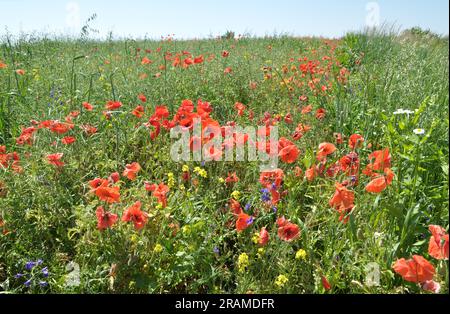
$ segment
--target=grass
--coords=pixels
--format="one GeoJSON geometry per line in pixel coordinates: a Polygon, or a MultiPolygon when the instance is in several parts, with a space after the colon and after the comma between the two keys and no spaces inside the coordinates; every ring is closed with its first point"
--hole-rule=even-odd
{"type": "Polygon", "coordinates": [[[422,255],[437,269],[433,279],[441,285],[441,292],[448,293],[448,260],[436,260],[428,253],[429,225],[439,225],[448,231],[448,87],[448,38],[432,37],[417,33],[362,32],[348,34],[340,40],[280,37],[230,39],[139,41],[129,40],[96,42],[83,38],[78,40],[23,37],[1,42],[0,59],[7,67],[0,69],[0,143],[4,148],[0,178],[0,231],[0,291],[7,293],[248,293],[426,293],[419,284],[404,281],[391,267],[397,259],[422,255]],[[282,187],[287,193],[272,211],[272,205],[262,201],[259,167],[256,162],[187,162],[191,178],[183,181],[183,164],[170,160],[170,136],[164,127],[154,141],[149,134],[154,128],[144,126],[158,105],[167,105],[171,119],[184,99],[208,101],[214,110],[209,114],[222,125],[232,121],[244,126],[255,126],[267,111],[274,117],[280,114],[279,134],[293,141],[292,134],[298,123],[310,124],[311,130],[295,143],[301,152],[294,164],[278,163],[285,175],[282,187]],[[361,134],[365,141],[356,151],[359,156],[358,184],[349,188],[356,196],[347,224],[338,220],[339,214],[328,204],[335,191],[335,183],[350,179],[342,171],[334,177],[322,173],[311,181],[295,174],[295,166],[305,171],[315,164],[319,143],[334,143],[338,149],[328,159],[326,168],[353,150],[346,145],[351,134],[361,134]],[[135,180],[120,177],[121,202],[108,205],[90,192],[89,181],[95,178],[105,178],[137,161],[142,168],[135,180]],[[361,172],[370,162],[369,153],[389,147],[394,180],[382,193],[367,193],[364,188],[372,179],[361,172]],[[149,216],[144,229],[136,230],[131,223],[119,221],[111,228],[101,231],[97,227],[96,208],[101,205],[122,217],[125,209],[139,200],[149,216]],[[73,111],[81,112],[72,120],[75,127],[62,136],[43,128],[35,132],[29,145],[16,142],[24,128],[49,119],[63,121],[73,111]],[[235,230],[235,218],[229,207],[232,191],[240,191],[239,203],[254,217],[253,223],[240,233],[235,230]],[[282,216],[299,225],[301,236],[290,243],[278,238],[276,220],[282,216]],[[164,57],[169,52],[174,55],[183,51],[204,56],[204,62],[183,68],[164,57]],[[168,203],[164,208],[144,187],[144,181],[169,184],[168,203]],[[265,226],[270,235],[270,241],[264,246],[253,243],[256,234],[265,226]],[[63,152],[64,167],[56,167],[46,162],[46,155],[63,152]],[[379,285],[367,284],[368,267],[379,267],[379,285]],[[108,100],[120,101],[124,105],[108,116],[103,114],[108,100]],[[300,65],[309,61],[318,62],[317,73],[301,72],[300,65]],[[18,173],[6,155],[16,151],[22,171],[18,173]],[[130,114],[139,103],[145,107],[145,115],[140,119],[130,114]],[[234,171],[240,180],[232,185],[221,182],[234,171]],[[98,131],[89,137],[79,126],[94,125],[98,131]],[[240,117],[233,106],[238,101],[248,108],[240,117]],[[60,139],[69,135],[77,139],[72,145],[63,145],[60,139]],[[44,261],[29,271],[24,268],[27,261],[44,261]],[[314,112],[321,107],[326,110],[325,118],[317,119],[314,112]],[[311,104],[313,112],[301,115],[300,107],[311,104]],[[79,284],[69,284],[75,270],[79,272],[79,284]],[[207,171],[206,178],[193,171],[196,166],[207,171]],[[335,132],[345,136],[342,144],[336,143],[335,132]],[[285,123],[283,117],[290,112],[294,123],[285,123]],[[82,102],[92,103],[94,111],[86,111],[82,102]],[[144,55],[153,60],[152,64],[140,64],[144,55]],[[411,114],[393,114],[400,109],[412,110],[411,114]],[[322,278],[328,279],[332,289],[325,289],[322,278]],[[137,95],[144,94],[148,100],[142,104],[137,95]],[[303,258],[295,258],[301,248],[306,253],[303,258]],[[307,83],[314,78],[318,78],[313,89],[307,83]],[[249,119],[247,110],[253,110],[255,119],[249,119]],[[424,134],[414,134],[414,129],[425,129],[424,134]],[[47,267],[49,275],[45,278],[41,267],[47,267]],[[233,70],[229,75],[223,72],[228,66],[233,70]],[[349,75],[338,75],[343,67],[349,75]],[[222,57],[223,50],[229,51],[229,57],[222,57]],[[306,102],[298,99],[303,95],[309,97],[306,102]],[[30,274],[16,279],[18,273],[30,274]],[[16,69],[26,70],[22,76],[16,69]]]}

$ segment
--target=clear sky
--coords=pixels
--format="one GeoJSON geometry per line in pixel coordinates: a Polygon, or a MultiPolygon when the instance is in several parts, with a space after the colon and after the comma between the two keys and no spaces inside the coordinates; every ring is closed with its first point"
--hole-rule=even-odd
{"type": "Polygon", "coordinates": [[[233,30],[237,34],[246,32],[257,36],[270,35],[277,33],[288,33],[292,35],[312,35],[330,37],[338,37],[352,30],[361,30],[365,27],[388,23],[402,29],[417,26],[442,34],[449,34],[449,5],[447,0],[381,0],[375,1],[355,0],[159,0],[46,0],[0,0],[0,34],[4,34],[6,27],[11,34],[29,33],[34,31],[61,34],[78,34],[88,17],[96,12],[98,16],[91,26],[100,31],[99,36],[106,36],[111,30],[115,36],[122,36],[158,38],[163,35],[175,34],[175,38],[189,38],[215,36],[222,34],[227,30],[233,30]]]}

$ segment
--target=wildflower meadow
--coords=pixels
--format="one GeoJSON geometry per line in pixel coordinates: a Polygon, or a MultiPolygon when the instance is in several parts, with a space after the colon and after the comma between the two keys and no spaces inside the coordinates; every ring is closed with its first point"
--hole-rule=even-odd
{"type": "Polygon", "coordinates": [[[86,36],[65,39],[28,35],[13,38],[6,35],[0,43],[0,293],[277,293],[300,294],[408,293],[417,294],[448,293],[449,222],[448,201],[449,114],[448,39],[416,28],[401,32],[383,30],[351,32],[338,39],[282,36],[253,37],[229,33],[221,37],[198,40],[180,40],[170,35],[158,40],[94,40],[86,36]]]}

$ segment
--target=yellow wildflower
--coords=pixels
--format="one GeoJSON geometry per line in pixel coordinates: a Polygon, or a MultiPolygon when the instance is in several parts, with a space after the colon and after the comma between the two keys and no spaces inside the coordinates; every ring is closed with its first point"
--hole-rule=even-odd
{"type": "Polygon", "coordinates": [[[281,288],[285,286],[284,285],[290,280],[286,277],[288,276],[283,275],[279,275],[275,281],[275,285],[279,287],[277,288],[281,288]]]}
{"type": "Polygon", "coordinates": [[[169,172],[168,175],[168,184],[166,185],[170,188],[173,188],[175,184],[174,174],[171,172],[169,172]]]}
{"type": "Polygon", "coordinates": [[[241,253],[238,258],[238,271],[240,272],[244,272],[247,267],[249,266],[249,258],[247,254],[245,253],[241,253]]]}
{"type": "Polygon", "coordinates": [[[182,233],[186,235],[189,235],[191,232],[191,227],[188,225],[186,225],[182,227],[182,233]]]}
{"type": "Polygon", "coordinates": [[[207,178],[207,172],[206,170],[199,167],[195,167],[194,169],[194,173],[195,173],[204,178],[207,178]]]}
{"type": "Polygon", "coordinates": [[[302,249],[299,249],[296,253],[295,258],[299,260],[306,259],[306,251],[302,249]]]}
{"type": "Polygon", "coordinates": [[[241,197],[241,193],[238,191],[234,191],[231,193],[231,197],[236,200],[239,200],[241,197]]]}
{"type": "Polygon", "coordinates": [[[162,244],[161,246],[158,242],[158,244],[156,244],[153,251],[156,253],[160,253],[163,249],[162,244]]]}
{"type": "Polygon", "coordinates": [[[259,233],[254,233],[253,238],[252,236],[252,241],[256,244],[258,244],[260,239],[259,233]]]}
{"type": "Polygon", "coordinates": [[[265,250],[265,249],[261,247],[259,248],[258,249],[257,257],[260,258],[262,258],[263,254],[264,256],[265,250]]]}

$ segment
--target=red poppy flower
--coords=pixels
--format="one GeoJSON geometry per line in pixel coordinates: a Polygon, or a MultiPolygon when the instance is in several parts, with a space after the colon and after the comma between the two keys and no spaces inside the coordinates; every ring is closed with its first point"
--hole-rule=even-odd
{"type": "Polygon", "coordinates": [[[99,206],[96,211],[97,223],[97,228],[100,230],[104,230],[111,227],[115,224],[118,219],[118,218],[117,214],[114,214],[109,212],[105,212],[103,206],[99,206]]]}
{"type": "Polygon", "coordinates": [[[369,156],[369,160],[375,158],[372,168],[374,170],[383,170],[386,168],[390,168],[391,164],[390,165],[391,157],[389,153],[389,148],[385,148],[385,149],[372,152],[369,156]]]}
{"type": "Polygon", "coordinates": [[[234,199],[230,199],[230,207],[232,210],[233,214],[238,215],[242,213],[243,212],[239,202],[234,199]]]}
{"type": "Polygon", "coordinates": [[[377,177],[370,181],[365,188],[366,192],[376,193],[380,193],[392,182],[394,175],[394,173],[389,168],[385,168],[384,170],[385,174],[377,177]]]}
{"type": "Polygon", "coordinates": [[[280,187],[283,180],[284,174],[283,170],[277,168],[277,169],[265,171],[262,171],[260,175],[259,182],[266,188],[271,189],[273,183],[277,188],[280,187]]]}
{"type": "Polygon", "coordinates": [[[0,60],[0,69],[8,68],[7,67],[7,65],[0,60]]]}
{"type": "Polygon", "coordinates": [[[147,221],[148,217],[146,213],[142,211],[141,210],[141,203],[142,202],[138,201],[133,204],[133,205],[126,209],[122,217],[122,221],[127,222],[133,222],[135,229],[138,230],[142,229],[145,225],[147,221]]]}
{"type": "Polygon", "coordinates": [[[359,167],[359,157],[357,153],[356,152],[352,152],[342,157],[339,161],[340,170],[346,173],[347,176],[357,176],[359,167]]]}
{"type": "Polygon", "coordinates": [[[51,164],[55,166],[60,167],[64,166],[64,161],[63,163],[60,159],[63,157],[63,153],[57,153],[53,154],[47,155],[47,161],[51,164]]]}
{"type": "Polygon", "coordinates": [[[232,68],[230,67],[226,67],[224,70],[224,74],[228,74],[232,72],[232,68]]]}
{"type": "Polygon", "coordinates": [[[243,104],[239,102],[236,102],[234,106],[234,108],[238,111],[238,115],[241,116],[243,115],[246,108],[247,107],[243,104]]]}
{"type": "Polygon", "coordinates": [[[324,108],[319,108],[318,110],[317,108],[316,114],[316,118],[320,120],[321,120],[325,117],[326,111],[324,108]]]}
{"type": "Polygon", "coordinates": [[[439,260],[444,259],[449,259],[449,235],[445,231],[443,227],[436,225],[429,225],[429,229],[432,234],[429,243],[428,249],[428,253],[433,257],[439,260]]]}
{"type": "Polygon", "coordinates": [[[146,57],[143,57],[142,61],[141,59],[141,64],[144,65],[150,64],[154,62],[153,61],[146,57]]]}
{"type": "Polygon", "coordinates": [[[329,155],[336,151],[336,148],[334,144],[325,142],[320,144],[319,145],[319,150],[317,154],[317,158],[319,161],[323,160],[329,155]]]}
{"type": "Polygon", "coordinates": [[[23,75],[25,74],[25,70],[21,69],[17,69],[16,72],[17,74],[22,76],[23,75]]]}
{"type": "Polygon", "coordinates": [[[343,142],[343,137],[341,133],[334,133],[333,135],[336,140],[336,144],[342,144],[343,142]]]}
{"type": "Polygon", "coordinates": [[[92,111],[93,109],[93,105],[88,102],[83,102],[82,104],[84,108],[88,111],[92,111]]]}
{"type": "Polygon", "coordinates": [[[170,113],[167,107],[163,105],[161,105],[155,107],[155,112],[150,119],[151,120],[161,120],[168,117],[170,113]]]}
{"type": "Polygon", "coordinates": [[[305,171],[305,175],[306,179],[310,182],[317,176],[317,167],[314,165],[313,164],[310,168],[305,171]]]}
{"type": "Polygon", "coordinates": [[[147,99],[145,95],[141,93],[141,94],[138,95],[139,100],[144,103],[148,100],[147,99]]]}
{"type": "Polygon", "coordinates": [[[132,114],[138,118],[141,118],[144,114],[144,107],[140,105],[136,107],[132,112],[132,114]]]}
{"type": "Polygon", "coordinates": [[[25,132],[25,130],[23,130],[22,134],[16,139],[16,143],[19,145],[23,145],[25,144],[32,145],[33,135],[34,131],[32,132],[25,132]]]}
{"type": "Polygon", "coordinates": [[[225,50],[223,50],[222,53],[222,57],[228,57],[229,56],[229,52],[225,50]]]}
{"type": "Polygon", "coordinates": [[[342,207],[346,208],[350,208],[354,206],[354,192],[349,190],[338,182],[336,182],[335,185],[335,192],[333,196],[329,201],[329,205],[334,208],[342,207]]]}
{"type": "Polygon", "coordinates": [[[343,223],[347,223],[349,218],[348,215],[354,207],[354,192],[347,189],[341,183],[335,182],[335,189],[336,187],[335,193],[329,202],[329,205],[335,209],[340,213],[339,221],[343,221],[343,223]]]}
{"type": "Polygon", "coordinates": [[[85,125],[80,125],[80,128],[89,136],[91,136],[97,132],[97,128],[93,126],[87,124],[85,125]]]}
{"type": "Polygon", "coordinates": [[[80,112],[81,111],[71,111],[69,114],[69,116],[75,118],[79,116],[80,112]]]}
{"type": "Polygon", "coordinates": [[[244,230],[249,226],[251,225],[253,221],[253,217],[250,216],[244,213],[240,213],[237,218],[236,224],[236,228],[238,232],[240,232],[244,230]]]}
{"type": "MultiPolygon", "coordinates": [[[[102,185],[95,189],[95,193],[100,200],[105,202],[110,203],[120,202],[120,187],[116,186],[114,187],[110,187],[102,185]]],[[[107,179],[106,182],[108,182],[107,179]]]]}
{"type": "Polygon", "coordinates": [[[38,128],[48,128],[55,122],[52,120],[44,120],[46,121],[42,121],[38,124],[38,128]]]}
{"type": "Polygon", "coordinates": [[[303,170],[298,166],[297,165],[294,169],[294,175],[297,177],[302,177],[303,175],[303,170]]]}
{"type": "Polygon", "coordinates": [[[289,113],[285,115],[284,119],[285,123],[289,124],[293,123],[292,115],[289,113]]]}
{"type": "Polygon", "coordinates": [[[417,255],[413,255],[412,259],[406,260],[402,258],[396,261],[393,266],[394,271],[398,274],[401,275],[404,280],[415,283],[422,283],[427,281],[432,280],[435,272],[434,266],[421,256],[417,255]]]}
{"type": "Polygon", "coordinates": [[[194,62],[192,58],[188,57],[189,58],[184,59],[183,64],[184,67],[186,67],[190,65],[194,64],[194,62]]]}
{"type": "Polygon", "coordinates": [[[68,137],[64,137],[61,141],[63,144],[68,145],[69,145],[75,142],[76,140],[76,138],[71,136],[66,136],[68,137]]]}
{"type": "Polygon", "coordinates": [[[364,141],[364,139],[361,135],[357,134],[352,134],[349,139],[349,145],[350,149],[354,149],[361,146],[364,141]]]}
{"type": "Polygon", "coordinates": [[[151,140],[155,140],[155,138],[159,135],[161,127],[161,125],[159,121],[154,120],[150,120],[147,124],[144,124],[148,127],[152,126],[154,128],[153,131],[150,132],[150,136],[151,140]]]}
{"type": "Polygon", "coordinates": [[[296,145],[291,145],[284,147],[278,154],[282,161],[288,163],[293,163],[297,160],[299,153],[300,155],[300,150],[298,149],[296,145]]]}
{"type": "Polygon", "coordinates": [[[269,239],[269,234],[265,227],[262,227],[259,234],[259,239],[258,244],[262,246],[264,246],[268,243],[269,239]]]}
{"type": "Polygon", "coordinates": [[[279,202],[281,197],[281,193],[276,189],[272,189],[274,188],[270,189],[271,197],[271,201],[272,205],[276,206],[278,202],[279,202]]]}
{"type": "Polygon", "coordinates": [[[312,110],[312,105],[306,105],[308,106],[303,106],[301,109],[301,114],[305,115],[306,114],[311,112],[312,110]]]}
{"type": "Polygon", "coordinates": [[[199,64],[204,62],[204,60],[203,55],[201,55],[195,58],[194,59],[194,64],[199,64]]]}
{"type": "Polygon", "coordinates": [[[225,181],[227,184],[234,183],[238,182],[239,180],[238,176],[237,178],[236,172],[232,172],[234,173],[228,173],[228,177],[225,180],[225,181]]]}
{"type": "Polygon", "coordinates": [[[277,219],[278,230],[278,234],[279,238],[285,241],[289,242],[294,240],[300,236],[300,231],[299,226],[285,219],[284,215],[283,217],[277,219]]]}
{"type": "Polygon", "coordinates": [[[107,185],[108,187],[108,180],[100,178],[96,178],[88,182],[91,188],[92,193],[93,192],[98,188],[102,186],[106,187],[107,185]]]}
{"type": "Polygon", "coordinates": [[[300,97],[299,95],[299,100],[302,102],[304,102],[308,100],[308,97],[305,95],[301,95],[300,97]]]}
{"type": "Polygon", "coordinates": [[[106,109],[108,110],[112,110],[120,108],[122,105],[123,104],[119,101],[108,101],[106,105],[105,106],[106,109]]]}
{"type": "Polygon", "coordinates": [[[299,123],[296,128],[296,131],[298,131],[302,133],[306,133],[311,130],[311,126],[301,123],[299,123]]]}
{"type": "Polygon", "coordinates": [[[148,182],[144,182],[145,189],[152,192],[152,196],[158,199],[158,201],[162,206],[164,209],[167,205],[167,199],[166,194],[169,192],[170,188],[163,183],[158,184],[160,185],[155,184],[151,184],[148,182]]]}
{"type": "Polygon", "coordinates": [[[435,293],[439,293],[441,287],[439,283],[432,280],[424,282],[421,286],[423,290],[435,293]]]}
{"type": "Polygon", "coordinates": [[[122,175],[126,177],[130,180],[135,180],[137,174],[141,169],[141,168],[139,164],[140,163],[134,162],[130,164],[128,164],[126,165],[126,169],[124,170],[122,175]]]}
{"type": "Polygon", "coordinates": [[[118,182],[120,178],[120,176],[118,172],[116,172],[112,173],[109,177],[109,179],[113,184],[118,182]]]}
{"type": "Polygon", "coordinates": [[[56,121],[52,121],[54,122],[50,125],[49,130],[54,133],[61,134],[63,134],[67,132],[73,128],[74,126],[73,124],[69,123],[64,123],[56,121]]]}
{"type": "Polygon", "coordinates": [[[321,280],[322,286],[323,286],[325,290],[330,290],[331,288],[331,286],[329,282],[325,276],[321,276],[321,280]]]}

